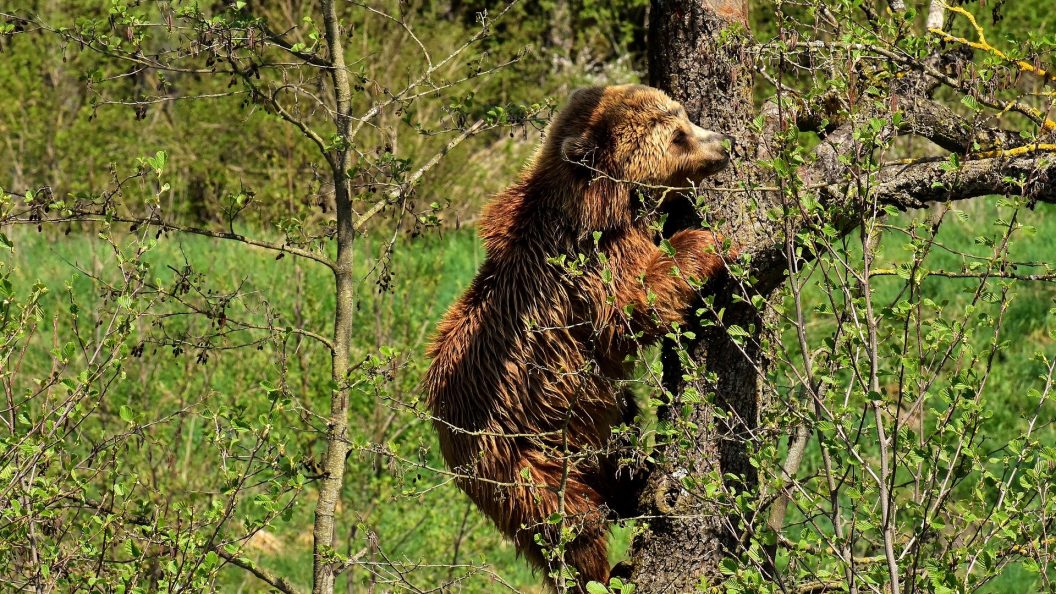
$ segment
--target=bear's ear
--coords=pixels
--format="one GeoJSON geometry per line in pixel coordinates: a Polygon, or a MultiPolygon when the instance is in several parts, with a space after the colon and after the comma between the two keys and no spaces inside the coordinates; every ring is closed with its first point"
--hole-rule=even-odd
{"type": "Polygon", "coordinates": [[[569,136],[563,140],[561,146],[562,158],[573,163],[579,163],[591,165],[595,162],[595,154],[598,148],[596,143],[590,137],[583,135],[577,136],[569,136]]]}
{"type": "Polygon", "coordinates": [[[596,105],[600,100],[605,91],[605,87],[595,86],[590,87],[581,87],[576,89],[571,92],[566,103],[568,106],[578,106],[582,104],[588,104],[592,106],[596,105]]]}

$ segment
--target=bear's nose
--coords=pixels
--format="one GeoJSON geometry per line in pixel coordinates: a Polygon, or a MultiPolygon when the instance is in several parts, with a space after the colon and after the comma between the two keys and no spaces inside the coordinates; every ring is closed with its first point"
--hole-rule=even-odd
{"type": "Polygon", "coordinates": [[[725,136],[715,132],[703,129],[698,127],[696,130],[696,136],[699,142],[704,143],[721,143],[725,138],[725,136]]]}
{"type": "Polygon", "coordinates": [[[728,142],[732,150],[733,140],[731,137],[712,131],[703,129],[699,127],[695,127],[695,134],[697,141],[703,144],[717,144],[724,145],[728,142]]]}

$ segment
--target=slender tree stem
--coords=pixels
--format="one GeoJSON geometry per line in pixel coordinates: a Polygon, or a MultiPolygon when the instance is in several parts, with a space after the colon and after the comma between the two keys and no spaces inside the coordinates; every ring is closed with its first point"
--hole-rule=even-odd
{"type": "Polygon", "coordinates": [[[353,270],[354,259],[353,242],[355,235],[350,190],[346,173],[350,165],[351,151],[347,144],[350,119],[351,93],[345,62],[336,7],[333,0],[322,0],[324,33],[331,63],[331,75],[336,101],[335,125],[341,141],[329,156],[335,189],[337,227],[337,256],[334,266],[336,301],[333,344],[332,375],[334,385],[328,422],[327,449],[323,464],[324,476],[321,483],[314,524],[313,569],[313,594],[333,594],[335,584],[335,513],[343,484],[347,446],[349,391],[347,379],[355,302],[353,270]]]}

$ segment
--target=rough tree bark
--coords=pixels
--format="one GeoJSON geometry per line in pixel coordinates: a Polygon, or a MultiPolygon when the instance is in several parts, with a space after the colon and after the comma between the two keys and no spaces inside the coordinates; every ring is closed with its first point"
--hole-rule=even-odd
{"type": "MultiPolygon", "coordinates": [[[[674,402],[658,411],[659,418],[682,430],[679,438],[658,450],[659,463],[643,493],[639,507],[649,524],[632,544],[633,580],[642,594],[692,592],[698,583],[717,584],[723,559],[737,552],[745,529],[732,505],[730,494],[757,495],[758,478],[748,459],[764,393],[767,311],[730,301],[734,281],[726,281],[727,286],[713,286],[716,308],[724,307],[723,329],[736,324],[748,334],[739,347],[722,328],[697,333],[701,340],[690,348],[691,359],[708,373],[688,375],[672,345],[664,345],[664,386],[673,394],[674,402]],[[701,485],[722,479],[725,495],[705,496],[701,485]],[[690,390],[714,397],[701,404],[682,405],[690,390]]],[[[892,205],[900,209],[919,208],[935,201],[958,200],[993,194],[1027,194],[1035,201],[1056,202],[1056,160],[1036,145],[1011,148],[1012,137],[1004,130],[977,130],[930,97],[940,83],[958,90],[961,86],[934,66],[944,57],[936,54],[931,61],[902,64],[912,73],[890,91],[905,113],[903,123],[885,135],[910,134],[927,138],[944,149],[966,156],[977,146],[1002,146],[1003,150],[977,152],[957,171],[948,171],[941,162],[917,162],[881,170],[864,203],[853,179],[842,178],[837,156],[856,149],[853,131],[860,122],[830,119],[824,142],[815,150],[816,161],[799,172],[802,180],[816,189],[819,200],[833,207],[834,226],[844,234],[861,227],[865,206],[892,205]]],[[[710,181],[714,187],[737,188],[747,184],[774,185],[755,164],[769,140],[754,133],[751,122],[761,111],[767,126],[779,127],[775,105],[754,106],[748,0],[652,0],[649,30],[649,82],[683,103],[691,118],[704,127],[732,137],[735,165],[710,181]]],[[[741,254],[751,254],[752,291],[766,300],[781,285],[790,267],[790,247],[785,238],[794,237],[799,223],[778,191],[703,192],[705,219],[734,240],[741,254]],[[768,212],[787,213],[781,217],[767,217],[768,212]]],[[[670,213],[666,233],[702,222],[689,207],[670,213]]],[[[800,113],[781,113],[808,129],[823,118],[803,105],[800,113]]],[[[1033,118],[1041,130],[1056,131],[1056,123],[1041,115],[1033,118]]]]}
{"type": "MultiPolygon", "coordinates": [[[[684,479],[720,473],[732,491],[755,488],[757,480],[747,458],[746,440],[756,425],[761,389],[757,349],[750,347],[745,352],[732,343],[725,331],[704,332],[692,351],[693,356],[717,381],[695,380],[685,384],[679,359],[671,345],[664,346],[664,384],[675,396],[674,402],[658,411],[660,418],[687,429],[681,439],[663,452],[663,463],[653,473],[642,500],[642,513],[655,517],[633,546],[634,571],[632,577],[641,592],[687,592],[700,580],[715,578],[727,550],[735,549],[739,532],[715,501],[701,500],[698,493],[682,487],[684,479]],[[687,386],[703,394],[715,393],[714,406],[694,406],[676,422],[682,411],[679,401],[687,386]]],[[[755,116],[748,23],[747,0],[652,0],[650,23],[649,58],[650,82],[684,104],[691,118],[707,129],[721,132],[732,138],[734,159],[740,163],[712,180],[715,186],[732,187],[757,175],[750,169],[758,139],[749,125],[755,116]]],[[[710,221],[737,238],[737,244],[748,249],[772,241],[774,228],[759,214],[767,205],[748,206],[749,194],[706,193],[706,208],[710,221]]],[[[724,324],[737,324],[751,334],[748,344],[760,344],[761,314],[749,306],[715,303],[726,308],[724,324]]],[[[670,212],[668,230],[699,223],[692,212],[670,212]]],[[[730,291],[716,286],[716,295],[729,295],[730,291]]],[[[770,198],[753,192],[751,200],[770,198]]]]}

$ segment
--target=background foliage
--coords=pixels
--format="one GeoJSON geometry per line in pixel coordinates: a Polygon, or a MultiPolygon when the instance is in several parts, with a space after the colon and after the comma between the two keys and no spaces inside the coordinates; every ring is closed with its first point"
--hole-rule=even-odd
{"type": "MultiPolygon", "coordinates": [[[[330,272],[308,260],[249,248],[241,243],[120,221],[161,216],[174,225],[255,237],[332,255],[333,188],[316,146],[260,102],[238,76],[210,73],[217,41],[251,16],[264,18],[308,52],[318,43],[320,17],[311,3],[20,2],[0,10],[0,240],[0,377],[5,403],[0,409],[0,584],[63,591],[267,591],[250,566],[306,590],[311,581],[312,519],[331,382],[325,338],[332,330],[335,297],[330,272]],[[178,70],[147,69],[113,57],[134,49],[186,58],[178,70]],[[112,217],[81,217],[77,200],[106,205],[112,217]],[[172,25],[173,14],[187,16],[198,28],[172,25]]],[[[497,17],[488,35],[436,76],[451,83],[379,115],[360,140],[356,203],[361,213],[438,152],[447,155],[419,181],[408,201],[386,207],[357,238],[348,471],[338,511],[346,591],[428,591],[441,585],[464,592],[542,591],[539,582],[452,484],[419,403],[425,344],[441,313],[470,280],[483,255],[471,229],[483,199],[512,180],[536,143],[552,107],[576,86],[642,79],[646,2],[555,1],[514,4],[427,3],[342,4],[350,62],[362,111],[412,78],[423,63],[416,36],[436,56],[448,55],[478,31],[482,9],[497,17]],[[445,143],[479,117],[487,127],[447,153],[445,143]]],[[[947,566],[921,559],[931,591],[1052,591],[1050,488],[1056,457],[1050,390],[1055,356],[1050,261],[1056,225],[1048,206],[1011,200],[894,215],[872,267],[891,271],[872,287],[875,302],[889,309],[884,322],[884,389],[898,390],[907,353],[900,334],[910,318],[921,330],[920,351],[954,348],[953,364],[935,367],[935,389],[923,409],[886,411],[913,416],[935,439],[910,452],[897,479],[903,488],[927,473],[927,459],[954,460],[950,516],[932,517],[947,566]],[[1005,271],[1015,262],[1039,279],[915,277],[907,261],[929,270],[957,271],[978,263],[1005,271]],[[915,313],[900,309],[908,285],[920,294],[915,313]],[[979,436],[966,451],[947,452],[967,431],[979,436]]],[[[809,331],[809,350],[826,347],[841,309],[840,278],[863,254],[849,241],[829,269],[797,280],[807,321],[794,321],[795,295],[789,290],[778,342],[798,346],[798,329],[809,331]]],[[[823,490],[808,480],[790,509],[782,567],[803,579],[826,580],[837,574],[826,554],[833,527],[812,511],[823,490]]],[[[1002,46],[1052,58],[1054,15],[1039,3],[966,3],[1002,46]]],[[[771,372],[775,395],[758,459],[773,466],[788,450],[783,436],[814,412],[801,409],[793,348],[771,372]]],[[[859,483],[864,463],[830,450],[850,485],[836,496],[854,510],[862,534],[875,529],[875,495],[859,483]]],[[[816,3],[784,3],[778,10],[757,2],[753,27],[761,43],[777,39],[786,18],[804,19],[816,3]]],[[[859,411],[871,398],[850,394],[822,433],[869,432],[859,411]]],[[[276,84],[294,82],[311,92],[315,81],[280,68],[248,74],[276,84]]],[[[748,563],[729,567],[730,591],[762,588],[748,563]]],[[[813,441],[800,473],[820,481],[823,449],[813,441]]],[[[321,126],[332,116],[307,104],[299,116],[321,126]]],[[[895,144],[888,157],[920,152],[921,146],[895,144]]],[[[838,374],[824,380],[837,392],[851,380],[838,374]]],[[[969,25],[955,20],[949,31],[971,38],[969,25]]],[[[634,524],[616,528],[616,540],[626,544],[634,524]]],[[[642,368],[657,368],[656,353],[644,353],[642,368]]],[[[646,381],[637,388],[644,401],[657,388],[646,381]]],[[[875,556],[866,536],[855,556],[875,556]]],[[[815,80],[816,96],[832,90],[815,80]]],[[[804,133],[800,146],[818,142],[804,133]]]]}

